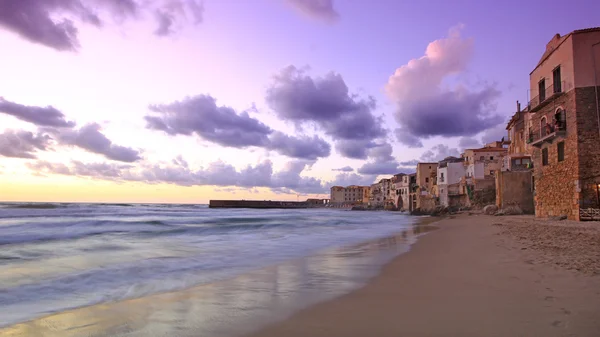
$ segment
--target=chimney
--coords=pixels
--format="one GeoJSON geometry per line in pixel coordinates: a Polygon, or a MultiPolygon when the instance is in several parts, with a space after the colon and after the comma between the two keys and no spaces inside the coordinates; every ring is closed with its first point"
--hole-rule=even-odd
{"type": "Polygon", "coordinates": [[[521,106],[519,101],[517,99],[517,112],[521,112],[521,106]]]}

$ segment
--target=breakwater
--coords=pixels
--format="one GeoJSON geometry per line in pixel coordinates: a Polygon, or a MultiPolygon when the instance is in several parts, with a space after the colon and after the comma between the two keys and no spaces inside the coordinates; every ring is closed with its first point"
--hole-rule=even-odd
{"type": "Polygon", "coordinates": [[[275,209],[291,209],[320,207],[324,207],[328,205],[328,199],[312,199],[305,201],[287,201],[243,200],[209,200],[209,208],[259,208],[266,209],[270,208],[275,209]]]}

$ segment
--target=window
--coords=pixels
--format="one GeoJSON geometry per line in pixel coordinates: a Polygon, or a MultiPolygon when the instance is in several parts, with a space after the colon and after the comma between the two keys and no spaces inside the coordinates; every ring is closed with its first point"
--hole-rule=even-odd
{"type": "Polygon", "coordinates": [[[564,142],[560,142],[557,144],[558,160],[560,162],[564,161],[564,142]]]}
{"type": "Polygon", "coordinates": [[[539,101],[538,103],[540,103],[544,101],[546,97],[545,96],[545,79],[543,79],[538,83],[539,101]]]}
{"type": "Polygon", "coordinates": [[[547,121],[546,117],[542,117],[541,121],[540,122],[540,138],[545,136],[546,134],[547,136],[546,128],[547,130],[547,121]]]}
{"type": "Polygon", "coordinates": [[[483,161],[484,160],[484,156],[480,156],[480,161],[483,161]]]}
{"type": "Polygon", "coordinates": [[[548,149],[546,148],[545,147],[542,151],[542,165],[544,166],[548,165],[548,149]]]}
{"type": "Polygon", "coordinates": [[[429,166],[429,169],[431,169],[431,166],[429,166]]]}
{"type": "Polygon", "coordinates": [[[429,178],[426,177],[425,180],[426,184],[427,183],[429,182],[429,178]]]}
{"type": "Polygon", "coordinates": [[[495,158],[492,156],[490,156],[490,160],[493,160],[495,158]]]}
{"type": "Polygon", "coordinates": [[[562,91],[561,84],[561,72],[560,65],[553,70],[553,91],[554,93],[558,93],[562,91]]]}
{"type": "Polygon", "coordinates": [[[444,173],[441,173],[440,180],[440,182],[444,182],[444,173]]]}

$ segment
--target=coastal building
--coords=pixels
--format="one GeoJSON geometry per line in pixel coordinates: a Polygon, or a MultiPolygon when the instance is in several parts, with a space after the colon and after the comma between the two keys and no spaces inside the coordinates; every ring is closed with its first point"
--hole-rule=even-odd
{"type": "Polygon", "coordinates": [[[396,202],[395,204],[397,209],[404,211],[409,209],[410,181],[411,177],[415,178],[415,173],[411,174],[401,174],[395,175],[396,179],[394,183],[396,195],[396,202]]]}
{"type": "Polygon", "coordinates": [[[383,206],[386,207],[394,207],[395,201],[394,202],[395,191],[393,194],[394,183],[393,185],[392,179],[385,178],[380,180],[382,196],[383,202],[383,206]]]}
{"type": "Polygon", "coordinates": [[[466,175],[466,167],[464,164],[463,159],[454,157],[448,157],[438,163],[437,176],[437,190],[439,201],[439,205],[446,206],[455,206],[461,203],[458,201],[450,202],[450,198],[454,200],[464,194],[460,186],[461,181],[466,175]]]}
{"type": "Polygon", "coordinates": [[[415,185],[414,192],[409,197],[410,211],[420,210],[422,211],[431,210],[436,206],[437,198],[435,194],[435,189],[437,178],[437,169],[438,163],[429,162],[431,163],[418,163],[416,168],[415,185]]]}
{"type": "Polygon", "coordinates": [[[351,185],[346,187],[339,186],[335,186],[331,187],[330,191],[330,203],[335,206],[345,205],[349,206],[354,205],[365,204],[368,202],[369,198],[370,187],[366,186],[351,185]]]}
{"type": "Polygon", "coordinates": [[[379,208],[383,207],[384,203],[384,196],[382,192],[382,186],[381,182],[380,182],[370,185],[369,191],[370,189],[369,196],[369,201],[368,205],[372,208],[379,208]]]}
{"type": "Polygon", "coordinates": [[[332,186],[330,189],[330,196],[331,204],[335,205],[344,203],[344,194],[345,188],[341,186],[332,186]]]}
{"type": "Polygon", "coordinates": [[[530,85],[531,99],[528,106],[531,117],[527,141],[533,148],[532,154],[534,167],[535,213],[538,217],[566,216],[571,219],[580,220],[600,218],[600,73],[600,27],[576,30],[564,36],[557,34],[548,42],[546,49],[538,63],[530,74],[530,85]]]}
{"type": "Polygon", "coordinates": [[[532,147],[527,140],[529,130],[531,123],[531,115],[529,112],[528,108],[521,110],[521,105],[517,100],[517,110],[510,120],[507,124],[506,129],[508,133],[509,144],[506,155],[503,160],[502,167],[502,171],[513,171],[532,170],[532,162],[531,158],[532,152],[532,147]]]}
{"type": "Polygon", "coordinates": [[[476,179],[482,179],[485,177],[493,177],[495,173],[494,172],[502,169],[503,159],[507,152],[507,148],[503,147],[484,147],[477,149],[469,149],[465,150],[463,157],[469,167],[468,170],[472,177],[476,177],[476,179]],[[484,172],[480,172],[482,168],[484,172]],[[479,165],[476,164],[483,164],[483,166],[479,165]]]}

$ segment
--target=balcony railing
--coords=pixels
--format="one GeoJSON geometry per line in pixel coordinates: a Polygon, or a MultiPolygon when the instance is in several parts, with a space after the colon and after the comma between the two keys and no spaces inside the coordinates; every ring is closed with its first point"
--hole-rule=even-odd
{"type": "Polygon", "coordinates": [[[540,109],[548,103],[551,99],[560,94],[564,93],[565,87],[565,81],[556,82],[551,85],[538,95],[532,98],[529,102],[528,107],[531,112],[534,112],[540,109]]]}
{"type": "Polygon", "coordinates": [[[566,126],[563,122],[563,124],[559,124],[555,126],[547,124],[549,125],[545,128],[533,130],[528,137],[527,142],[533,146],[540,147],[545,142],[551,142],[557,137],[561,136],[565,136],[566,132],[566,126]]]}

